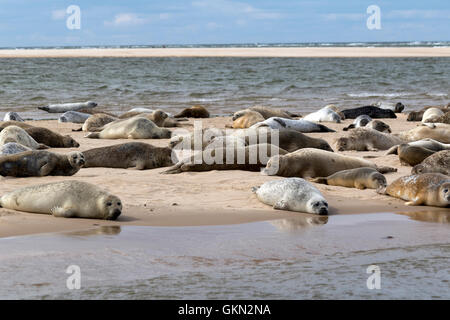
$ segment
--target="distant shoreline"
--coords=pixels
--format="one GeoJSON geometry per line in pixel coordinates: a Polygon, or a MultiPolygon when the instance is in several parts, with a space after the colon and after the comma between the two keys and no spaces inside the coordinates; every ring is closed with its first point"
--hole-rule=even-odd
{"type": "Polygon", "coordinates": [[[245,48],[237,47],[230,48],[225,48],[91,48],[69,49],[4,49],[0,50],[0,58],[67,58],[90,57],[300,57],[311,58],[309,57],[332,58],[336,57],[345,58],[372,57],[376,58],[380,57],[450,57],[450,47],[372,47],[370,48],[364,47],[273,47],[245,48]]]}

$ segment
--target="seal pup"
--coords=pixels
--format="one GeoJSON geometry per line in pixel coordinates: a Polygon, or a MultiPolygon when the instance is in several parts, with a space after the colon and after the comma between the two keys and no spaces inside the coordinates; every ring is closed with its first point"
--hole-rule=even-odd
{"type": "Polygon", "coordinates": [[[122,204],[119,198],[101,189],[95,185],[86,182],[69,180],[69,181],[56,182],[25,187],[4,195],[0,199],[0,206],[4,208],[20,211],[45,214],[50,214],[56,217],[60,217],[73,218],[73,217],[98,219],[115,220],[119,217],[122,211],[122,204]]]}
{"type": "Polygon", "coordinates": [[[77,148],[80,146],[78,142],[74,140],[71,136],[67,135],[64,136],[58,133],[52,131],[46,128],[38,127],[28,128],[24,129],[32,138],[38,142],[50,147],[57,148],[73,148],[71,147],[77,148]]]}
{"type": "Polygon", "coordinates": [[[414,166],[422,162],[426,158],[435,153],[437,151],[430,150],[426,148],[418,146],[413,146],[406,144],[399,144],[397,151],[399,159],[402,165],[414,166]]]}
{"type": "Polygon", "coordinates": [[[85,160],[84,168],[97,167],[120,168],[134,168],[138,170],[150,169],[170,166],[174,164],[172,160],[172,150],[167,147],[163,148],[140,142],[130,142],[111,146],[96,148],[84,151],[83,152],[85,160]]]}
{"type": "Polygon", "coordinates": [[[236,129],[243,129],[248,128],[257,123],[265,120],[264,118],[259,112],[248,109],[244,109],[234,113],[232,119],[233,122],[231,126],[230,125],[226,125],[226,127],[230,127],[236,129]]]}
{"type": "Polygon", "coordinates": [[[404,142],[403,140],[395,136],[389,134],[383,133],[373,129],[367,128],[358,128],[351,131],[347,137],[341,137],[335,140],[335,144],[338,151],[354,150],[359,151],[371,151],[386,150],[396,145],[400,144],[404,142]]]}
{"type": "Polygon", "coordinates": [[[0,156],[15,154],[27,151],[31,151],[32,149],[15,142],[10,142],[5,144],[0,147],[0,156]]]}
{"type": "Polygon", "coordinates": [[[299,117],[302,115],[292,113],[286,110],[273,108],[261,106],[254,106],[247,109],[254,111],[255,111],[261,114],[264,118],[264,119],[268,119],[272,117],[276,117],[283,118],[291,119],[294,117],[299,117]]]}
{"type": "Polygon", "coordinates": [[[365,126],[368,128],[372,128],[370,129],[376,130],[380,132],[387,133],[391,133],[391,129],[389,125],[379,120],[372,120],[365,126]]]}
{"type": "Polygon", "coordinates": [[[48,149],[48,146],[37,142],[23,129],[16,126],[12,125],[7,127],[0,132],[0,146],[10,142],[15,142],[21,144],[34,150],[37,149],[48,149]]]}
{"type": "Polygon", "coordinates": [[[341,122],[341,118],[338,113],[329,107],[324,107],[315,112],[309,114],[304,117],[303,119],[308,121],[319,122],[330,122],[339,123],[341,122]]]}
{"type": "Polygon", "coordinates": [[[82,113],[77,111],[67,111],[58,118],[58,122],[63,123],[69,122],[72,123],[78,123],[80,124],[85,122],[91,115],[86,113],[82,113]]]}
{"type": "Polygon", "coordinates": [[[427,138],[433,139],[445,144],[450,144],[450,125],[446,124],[435,123],[429,124],[431,123],[426,123],[421,126],[419,126],[408,131],[399,133],[400,134],[393,134],[406,142],[410,142],[420,140],[427,138]]]}
{"type": "Polygon", "coordinates": [[[341,112],[344,114],[346,119],[354,119],[361,115],[367,115],[371,117],[372,118],[397,118],[397,117],[394,112],[394,111],[387,109],[382,109],[378,107],[372,106],[366,106],[362,107],[351,109],[342,110],[341,112]]]}
{"type": "Polygon", "coordinates": [[[13,121],[24,122],[24,120],[22,119],[18,113],[14,112],[7,112],[4,117],[3,121],[13,121]]]}
{"type": "Polygon", "coordinates": [[[177,114],[174,115],[174,118],[209,118],[210,114],[206,108],[200,105],[195,105],[191,107],[183,109],[182,111],[177,114]]]}
{"type": "Polygon", "coordinates": [[[71,176],[78,172],[85,163],[84,156],[81,152],[71,152],[67,154],[58,154],[46,151],[27,151],[21,153],[0,157],[0,175],[5,176],[23,177],[40,176],[71,176]]]}
{"type": "Polygon", "coordinates": [[[450,206],[450,177],[439,173],[422,173],[424,174],[413,175],[401,177],[392,182],[385,190],[380,190],[379,193],[386,194],[407,201],[404,205],[413,206],[424,205],[429,206],[446,207],[450,206]]]}
{"type": "Polygon", "coordinates": [[[103,131],[90,133],[85,138],[98,139],[162,139],[171,137],[171,132],[167,129],[158,127],[150,120],[141,117],[137,117],[110,123],[104,126],[103,131]]]}
{"type": "MultiPolygon", "coordinates": [[[[450,144],[444,144],[438,141],[428,138],[419,140],[407,143],[410,146],[415,146],[425,148],[433,151],[450,150],[450,144]]],[[[398,145],[396,145],[389,149],[386,153],[386,155],[393,154],[398,154],[398,145]]]]}
{"type": "Polygon", "coordinates": [[[413,167],[410,174],[434,173],[439,173],[450,176],[450,150],[444,150],[435,153],[431,155],[425,159],[419,164],[413,167]]]}
{"type": "Polygon", "coordinates": [[[357,117],[356,117],[352,124],[351,124],[348,126],[343,128],[343,131],[347,131],[351,129],[362,127],[366,126],[372,119],[370,116],[366,115],[361,115],[357,117]]]}
{"type": "Polygon", "coordinates": [[[232,170],[258,171],[266,165],[267,161],[271,156],[281,154],[283,155],[288,153],[288,152],[273,145],[267,144],[257,144],[244,147],[230,147],[206,149],[202,152],[201,157],[195,154],[188,158],[182,160],[165,171],[161,172],[161,174],[172,174],[190,171],[232,170]],[[196,159],[200,159],[202,163],[196,163],[196,159]]]}
{"type": "Polygon", "coordinates": [[[324,184],[336,186],[341,186],[350,188],[365,189],[367,188],[372,189],[378,189],[387,187],[387,182],[385,176],[377,171],[376,169],[369,167],[362,167],[360,168],[350,169],[337,172],[327,177],[320,177],[312,179],[311,182],[319,183],[324,184]]]}
{"type": "Polygon", "coordinates": [[[436,106],[427,106],[418,111],[413,111],[408,114],[407,121],[421,121],[426,110],[430,108],[435,108],[439,109],[444,112],[450,111],[450,107],[448,104],[446,107],[436,106]]]}
{"type": "Polygon", "coordinates": [[[444,113],[441,109],[437,108],[428,108],[424,113],[421,121],[422,123],[431,122],[436,122],[434,121],[443,115],[444,115],[444,113]]]}
{"type": "Polygon", "coordinates": [[[382,102],[378,102],[373,105],[375,106],[384,109],[388,109],[394,111],[394,113],[400,113],[404,110],[405,106],[400,102],[395,103],[397,104],[392,103],[382,102]]]}
{"type": "MultiPolygon", "coordinates": [[[[99,113],[92,115],[84,122],[82,127],[81,129],[82,131],[89,132],[97,132],[101,131],[106,124],[113,122],[117,120],[117,118],[103,113],[99,113]]],[[[80,131],[80,130],[76,130],[76,131],[80,131]]]]}
{"type": "Polygon", "coordinates": [[[263,127],[267,127],[273,129],[279,129],[283,130],[286,129],[290,129],[305,133],[316,132],[335,132],[335,131],[321,124],[316,123],[302,119],[296,120],[283,118],[273,117],[261,122],[257,123],[250,127],[250,129],[260,128],[263,127]]]}
{"type": "Polygon", "coordinates": [[[432,119],[429,119],[428,122],[435,123],[439,123],[450,124],[450,111],[447,111],[447,112],[440,116],[432,119]]]}
{"type": "Polygon", "coordinates": [[[379,167],[370,161],[355,157],[346,156],[344,155],[318,149],[309,148],[305,148],[285,155],[278,155],[271,157],[262,173],[268,175],[275,175],[287,177],[316,178],[314,177],[327,177],[339,171],[363,167],[368,167],[373,168],[381,173],[394,172],[398,170],[390,167],[379,167]]]}
{"type": "Polygon", "coordinates": [[[38,109],[46,111],[50,113],[63,113],[69,111],[78,111],[81,109],[91,109],[96,107],[97,103],[90,101],[86,101],[88,102],[67,103],[61,104],[51,104],[46,106],[40,107],[38,107],[38,109]]]}
{"type": "Polygon", "coordinates": [[[252,190],[260,201],[271,206],[275,209],[310,213],[315,214],[324,215],[328,214],[328,203],[319,190],[310,183],[300,178],[284,178],[286,179],[275,180],[266,182],[261,186],[252,188],[252,190]]]}

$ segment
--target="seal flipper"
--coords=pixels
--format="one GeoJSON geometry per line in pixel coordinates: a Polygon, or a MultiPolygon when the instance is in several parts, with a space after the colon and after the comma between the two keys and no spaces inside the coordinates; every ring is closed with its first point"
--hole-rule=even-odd
{"type": "Polygon", "coordinates": [[[396,172],[398,171],[397,168],[390,167],[384,166],[380,166],[382,167],[377,167],[376,170],[381,173],[383,174],[392,172],[396,172]]]}
{"type": "Polygon", "coordinates": [[[260,186],[255,186],[257,187],[252,187],[252,189],[251,189],[253,193],[255,193],[259,190],[260,186]]]}
{"type": "Polygon", "coordinates": [[[288,207],[288,206],[287,202],[283,199],[279,201],[273,205],[273,208],[277,210],[289,210],[288,207]]]}
{"type": "Polygon", "coordinates": [[[75,217],[76,213],[73,209],[68,209],[60,207],[56,207],[51,210],[52,215],[56,217],[61,217],[68,218],[75,217]]]}
{"type": "Polygon", "coordinates": [[[385,155],[394,154],[398,154],[398,146],[400,145],[396,145],[394,146],[389,149],[388,150],[385,154],[385,155]]]}
{"type": "Polygon", "coordinates": [[[355,124],[351,124],[348,126],[343,128],[343,131],[349,131],[347,130],[351,129],[355,128],[355,124]]]}
{"type": "Polygon", "coordinates": [[[317,124],[319,127],[322,133],[323,132],[336,132],[335,130],[331,129],[324,125],[318,124],[317,124]]]}
{"type": "Polygon", "coordinates": [[[183,172],[182,168],[183,164],[184,163],[179,163],[175,165],[164,171],[160,172],[160,174],[175,174],[183,172]]]}

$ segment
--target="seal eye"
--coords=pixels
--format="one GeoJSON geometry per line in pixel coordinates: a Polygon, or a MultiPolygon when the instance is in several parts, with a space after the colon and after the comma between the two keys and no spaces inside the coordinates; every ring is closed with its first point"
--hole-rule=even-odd
{"type": "Polygon", "coordinates": [[[109,202],[105,205],[110,206],[113,204],[110,202],[109,202]]]}
{"type": "Polygon", "coordinates": [[[445,193],[447,193],[449,190],[447,188],[442,191],[445,193]]]}
{"type": "Polygon", "coordinates": [[[121,206],[121,203],[119,202],[116,204],[119,206],[121,206]]]}

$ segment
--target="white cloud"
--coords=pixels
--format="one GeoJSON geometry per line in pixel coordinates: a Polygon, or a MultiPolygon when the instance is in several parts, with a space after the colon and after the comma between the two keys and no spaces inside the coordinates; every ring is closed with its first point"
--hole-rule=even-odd
{"type": "Polygon", "coordinates": [[[192,2],[192,6],[202,10],[206,10],[221,14],[237,16],[238,15],[245,15],[249,18],[254,19],[279,19],[283,16],[279,13],[265,10],[253,7],[253,6],[243,2],[239,2],[222,0],[198,0],[192,2]]]}
{"type": "Polygon", "coordinates": [[[140,25],[144,24],[148,22],[148,19],[143,18],[133,13],[120,13],[115,16],[113,21],[106,21],[103,23],[107,26],[133,26],[140,25]]]}
{"type": "Polygon", "coordinates": [[[362,20],[366,18],[366,15],[358,13],[328,13],[330,14],[325,14],[321,15],[322,19],[329,21],[345,20],[350,21],[358,21],[362,20]]]}
{"type": "Polygon", "coordinates": [[[450,10],[418,10],[412,9],[410,10],[395,10],[391,11],[386,14],[386,17],[391,18],[416,19],[430,19],[445,18],[449,20],[450,20],[450,10]]]}
{"type": "Polygon", "coordinates": [[[66,15],[66,11],[63,9],[61,10],[53,10],[51,13],[53,21],[54,20],[60,20],[64,19],[66,15]]]}

